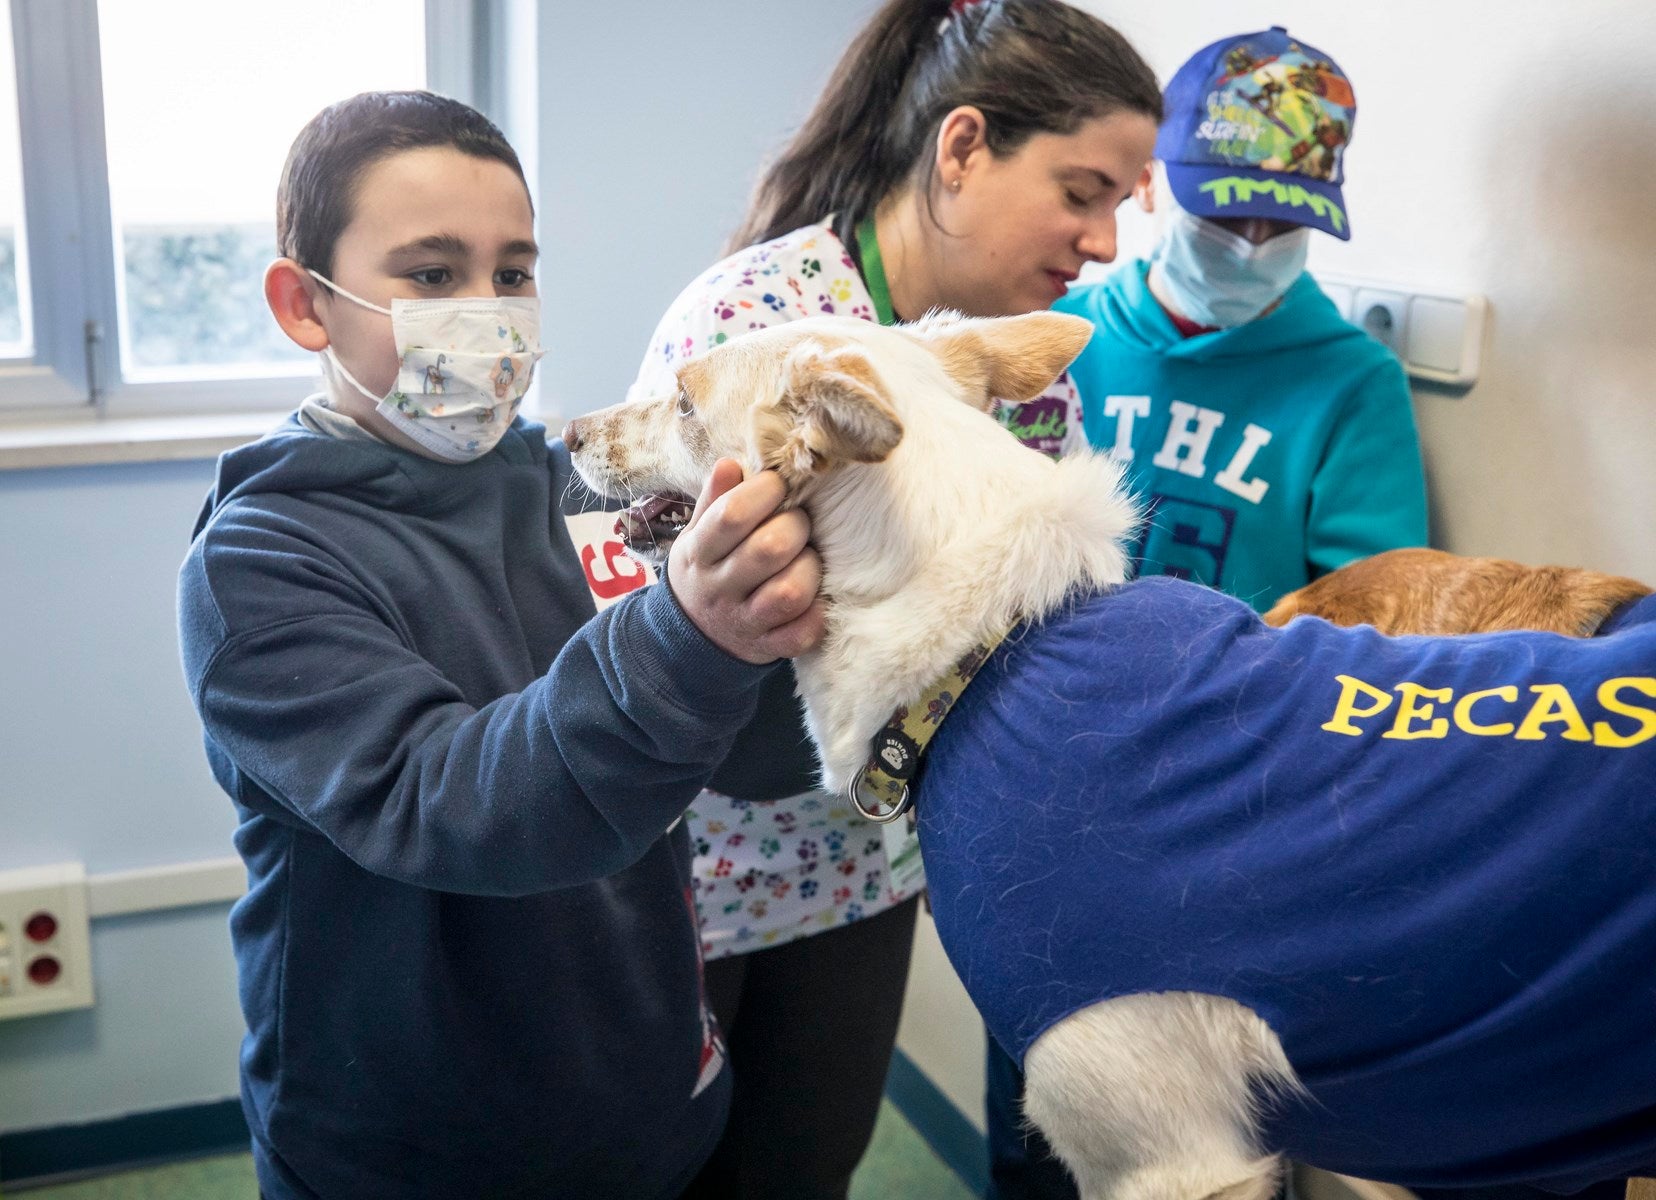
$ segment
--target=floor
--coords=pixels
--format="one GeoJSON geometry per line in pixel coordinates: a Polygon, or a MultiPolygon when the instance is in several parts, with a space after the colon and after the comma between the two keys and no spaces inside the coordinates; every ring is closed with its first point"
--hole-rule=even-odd
{"type": "MultiPolygon", "coordinates": [[[[95,1179],[21,1191],[8,1188],[6,1194],[33,1200],[253,1200],[257,1193],[249,1155],[234,1154],[105,1176],[95,1179]]],[[[888,1101],[882,1107],[872,1143],[852,1182],[851,1200],[974,1200],[973,1194],[938,1157],[888,1101]]]]}

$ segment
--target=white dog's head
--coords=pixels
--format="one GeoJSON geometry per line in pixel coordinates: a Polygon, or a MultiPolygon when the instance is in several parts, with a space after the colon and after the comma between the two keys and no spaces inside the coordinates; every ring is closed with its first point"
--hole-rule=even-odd
{"type": "Polygon", "coordinates": [[[909,326],[885,328],[856,318],[809,318],[739,337],[680,367],[677,393],[639,399],[572,420],[563,433],[577,470],[594,491],[633,502],[619,523],[630,550],[662,562],[716,459],[735,458],[748,474],[774,468],[787,486],[790,503],[804,503],[815,485],[846,466],[882,462],[923,430],[932,441],[959,433],[963,418],[1012,447],[1011,438],[986,417],[996,399],[1018,403],[1038,396],[1086,344],[1092,326],[1082,319],[1048,312],[1019,317],[975,320],[944,313],[909,326]]]}

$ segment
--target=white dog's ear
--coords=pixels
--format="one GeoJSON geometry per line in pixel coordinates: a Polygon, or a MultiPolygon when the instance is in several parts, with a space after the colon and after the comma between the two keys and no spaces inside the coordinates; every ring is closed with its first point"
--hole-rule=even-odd
{"type": "Polygon", "coordinates": [[[832,347],[808,340],[790,351],[783,370],[783,393],[774,405],[761,405],[755,410],[756,434],[760,457],[766,468],[776,468],[789,488],[846,462],[879,462],[888,456],[902,438],[902,426],[894,413],[883,384],[863,351],[855,346],[832,347]]]}
{"type": "Polygon", "coordinates": [[[963,388],[970,403],[988,412],[996,400],[1019,403],[1038,397],[1075,358],[1088,343],[1094,327],[1085,318],[1053,312],[1038,312],[1015,317],[961,320],[948,315],[924,321],[912,328],[941,358],[947,371],[963,388]]]}

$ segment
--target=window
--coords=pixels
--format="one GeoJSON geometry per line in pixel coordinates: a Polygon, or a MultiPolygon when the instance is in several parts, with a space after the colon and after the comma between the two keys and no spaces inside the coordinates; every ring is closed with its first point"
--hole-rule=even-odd
{"type": "Polygon", "coordinates": [[[275,256],[274,197],[286,150],[302,125],[328,103],[363,90],[431,87],[473,101],[494,13],[505,0],[0,0],[0,362],[0,410],[144,413],[289,407],[316,373],[315,357],[290,344],[269,315],[262,296],[262,271],[275,256]]]}
{"type": "Polygon", "coordinates": [[[24,223],[15,62],[9,20],[0,26],[0,360],[24,361],[33,354],[26,245],[23,235],[24,223]]]}

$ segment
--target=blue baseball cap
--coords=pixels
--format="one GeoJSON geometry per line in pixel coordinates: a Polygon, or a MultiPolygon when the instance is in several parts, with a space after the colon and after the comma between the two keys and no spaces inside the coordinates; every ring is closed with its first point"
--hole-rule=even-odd
{"type": "Polygon", "coordinates": [[[1163,161],[1175,199],[1187,211],[1199,217],[1264,217],[1312,227],[1347,241],[1351,235],[1342,193],[1344,153],[1354,126],[1356,103],[1350,81],[1328,55],[1291,37],[1282,26],[1220,40],[1195,53],[1176,73],[1164,93],[1165,118],[1156,141],[1155,157],[1163,161]]]}

